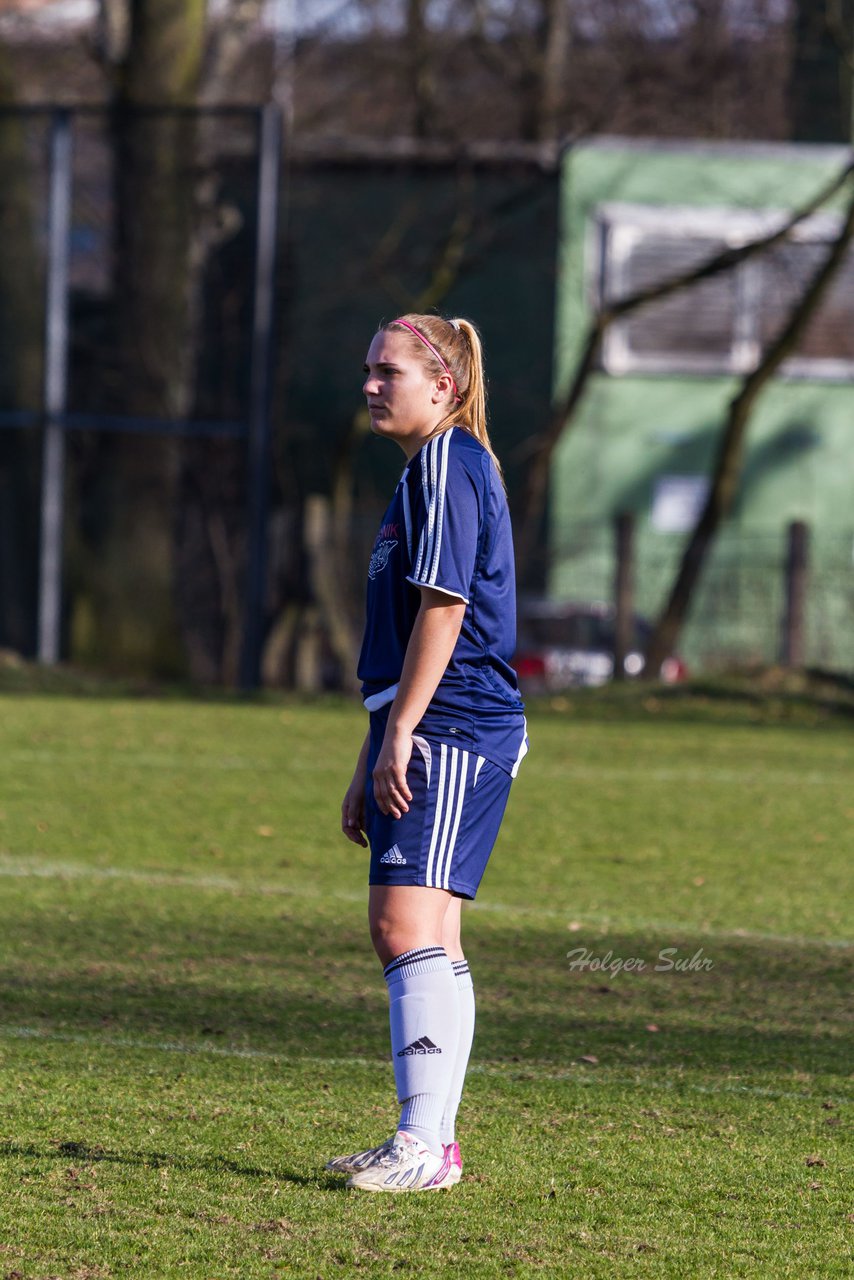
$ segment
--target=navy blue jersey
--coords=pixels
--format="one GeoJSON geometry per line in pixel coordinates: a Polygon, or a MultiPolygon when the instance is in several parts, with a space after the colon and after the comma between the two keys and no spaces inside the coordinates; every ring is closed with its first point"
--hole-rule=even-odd
{"type": "Polygon", "coordinates": [[[421,602],[419,586],[428,586],[464,601],[466,608],[459,637],[445,672],[417,730],[420,735],[476,752],[514,775],[526,748],[524,711],[511,661],[515,645],[515,581],[512,536],[505,494],[492,458],[480,443],[464,429],[451,428],[426,442],[405,468],[377,535],[368,570],[367,621],[358,669],[366,704],[371,711],[392,700],[400,678],[406,649],[421,602]]]}

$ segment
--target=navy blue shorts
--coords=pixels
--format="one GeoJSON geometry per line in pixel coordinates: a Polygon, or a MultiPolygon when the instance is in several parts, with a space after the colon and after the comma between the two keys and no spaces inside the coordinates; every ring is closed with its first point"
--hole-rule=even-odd
{"type": "Polygon", "coordinates": [[[408,811],[398,819],[380,812],[374,799],[371,773],[382,745],[388,711],[371,714],[371,738],[366,789],[366,830],[371,850],[370,885],[417,885],[442,888],[464,898],[474,899],[496,839],[509,795],[511,775],[497,765],[467,750],[414,735],[412,756],[406,774],[412,797],[408,811]]]}

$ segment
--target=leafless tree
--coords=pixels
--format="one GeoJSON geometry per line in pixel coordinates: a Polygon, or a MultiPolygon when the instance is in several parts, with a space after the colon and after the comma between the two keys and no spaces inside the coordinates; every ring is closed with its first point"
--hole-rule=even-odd
{"type": "MultiPolygon", "coordinates": [[[[650,670],[658,670],[667,654],[675,647],[704,564],[723,520],[731,509],[741,472],[744,444],[751,416],[760,394],[798,344],[849,251],[854,235],[854,198],[852,194],[842,228],[819,269],[793,305],[785,326],[769,345],[731,403],[722,431],[706,504],[684,552],[670,595],[651,638],[647,660],[650,670]]],[[[542,526],[547,481],[554,449],[577,419],[577,412],[596,368],[604,334],[614,322],[674,293],[729,270],[747,258],[763,253],[790,237],[795,228],[841,192],[852,187],[854,165],[849,163],[830,183],[771,234],[735,249],[726,249],[694,269],[602,306],[593,320],[568,388],[535,446],[528,463],[516,554],[524,577],[542,526]]]]}
{"type": "Polygon", "coordinates": [[[741,473],[746,434],[757,400],[787,357],[793,353],[850,249],[854,235],[854,194],[851,194],[842,228],[813,278],[793,307],[785,325],[777,338],[771,342],[754,369],[745,379],[729,407],[704,508],[684,551],[671,592],[650,639],[647,660],[649,670],[658,671],[667,655],[673,651],[692,602],[694,592],[719,529],[732,507],[741,473]]]}

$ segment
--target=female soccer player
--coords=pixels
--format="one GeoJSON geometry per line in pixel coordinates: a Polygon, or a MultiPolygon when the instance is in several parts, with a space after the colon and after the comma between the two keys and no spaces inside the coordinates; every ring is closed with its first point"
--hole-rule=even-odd
{"type": "Polygon", "coordinates": [[[330,1161],[326,1168],[351,1174],[348,1187],[390,1192],[446,1188],[459,1181],[463,1164],[453,1130],[473,1037],[474,1003],[470,973],[460,943],[461,900],[474,898],[499,829],[512,780],[528,747],[523,708],[510,662],[515,642],[515,581],[510,521],[500,471],[487,434],[482,356],[478,333],[470,322],[410,313],[383,326],[372,340],[366,359],[364,389],[374,434],[396,441],[408,460],[379,530],[368,567],[367,622],[358,670],[371,723],[342,806],[342,830],[351,841],[371,848],[369,917],[372,940],[389,989],[392,1061],[402,1110],[397,1132],[379,1147],[330,1161]]]}

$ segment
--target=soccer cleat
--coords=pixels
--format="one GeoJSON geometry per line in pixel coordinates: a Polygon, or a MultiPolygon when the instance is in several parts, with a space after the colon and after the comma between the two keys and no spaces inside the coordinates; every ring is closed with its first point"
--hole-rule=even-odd
{"type": "Polygon", "coordinates": [[[375,1192],[397,1192],[440,1189],[452,1186],[450,1147],[445,1147],[442,1156],[435,1155],[415,1137],[404,1130],[400,1130],[395,1135],[388,1149],[374,1157],[370,1164],[349,1178],[346,1187],[375,1192]]]}
{"type": "Polygon", "coordinates": [[[367,1167],[379,1155],[386,1151],[393,1144],[393,1137],[389,1137],[384,1143],[357,1153],[336,1157],[328,1161],[325,1167],[327,1171],[343,1174],[350,1174],[358,1172],[367,1167]]]}
{"type": "MultiPolygon", "coordinates": [[[[359,1172],[372,1163],[377,1156],[385,1152],[392,1144],[394,1138],[389,1138],[383,1143],[375,1147],[356,1153],[332,1158],[324,1167],[332,1173],[349,1174],[359,1172]]],[[[463,1166],[460,1149],[456,1142],[444,1145],[444,1151],[448,1155],[450,1164],[446,1181],[441,1185],[450,1187],[457,1184],[461,1179],[463,1166]]]]}
{"type": "Polygon", "coordinates": [[[445,1153],[449,1160],[449,1167],[447,1179],[444,1185],[449,1186],[455,1185],[461,1180],[463,1167],[461,1153],[458,1143],[452,1142],[444,1146],[445,1153]]]}

